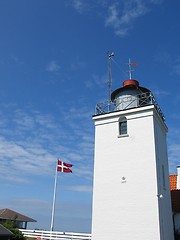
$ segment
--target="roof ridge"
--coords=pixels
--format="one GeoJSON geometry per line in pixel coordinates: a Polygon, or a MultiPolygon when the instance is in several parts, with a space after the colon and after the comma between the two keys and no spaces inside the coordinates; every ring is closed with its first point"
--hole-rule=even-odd
{"type": "Polygon", "coordinates": [[[10,209],[3,209],[1,210],[0,211],[0,216],[1,220],[2,218],[11,220],[15,218],[18,222],[20,220],[30,222],[35,222],[37,221],[27,216],[20,213],[14,211],[10,209]]]}
{"type": "Polygon", "coordinates": [[[2,209],[0,209],[0,214],[2,214],[8,209],[6,208],[2,209]]]}

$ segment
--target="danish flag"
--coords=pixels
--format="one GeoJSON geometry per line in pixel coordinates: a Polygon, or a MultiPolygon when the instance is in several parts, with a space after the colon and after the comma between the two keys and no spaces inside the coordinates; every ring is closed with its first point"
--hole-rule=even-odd
{"type": "Polygon", "coordinates": [[[57,172],[73,173],[72,172],[72,170],[70,168],[74,165],[67,163],[66,163],[60,160],[58,160],[57,167],[57,172]]]}
{"type": "Polygon", "coordinates": [[[136,67],[138,64],[138,62],[133,62],[130,64],[134,67],[136,67]]]}

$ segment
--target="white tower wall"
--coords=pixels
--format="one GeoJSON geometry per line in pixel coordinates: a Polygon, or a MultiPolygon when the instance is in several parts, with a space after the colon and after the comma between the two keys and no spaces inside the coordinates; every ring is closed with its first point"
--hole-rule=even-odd
{"type": "Polygon", "coordinates": [[[180,189],[180,166],[177,166],[177,189],[180,189]]]}
{"type": "Polygon", "coordinates": [[[115,240],[119,239],[128,240],[172,240],[173,236],[172,217],[171,212],[168,173],[167,152],[163,150],[166,149],[166,127],[157,113],[153,105],[95,116],[94,115],[95,127],[95,146],[94,169],[93,215],[92,228],[92,240],[115,240]],[[125,116],[127,119],[128,136],[119,136],[119,126],[118,121],[121,116],[125,116]]]}

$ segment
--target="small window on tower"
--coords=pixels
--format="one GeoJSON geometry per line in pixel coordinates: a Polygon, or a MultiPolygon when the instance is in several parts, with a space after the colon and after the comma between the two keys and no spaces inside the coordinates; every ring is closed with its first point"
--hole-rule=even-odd
{"type": "Polygon", "coordinates": [[[123,118],[120,118],[119,121],[119,133],[120,137],[122,135],[127,135],[127,120],[124,116],[123,118]]]}

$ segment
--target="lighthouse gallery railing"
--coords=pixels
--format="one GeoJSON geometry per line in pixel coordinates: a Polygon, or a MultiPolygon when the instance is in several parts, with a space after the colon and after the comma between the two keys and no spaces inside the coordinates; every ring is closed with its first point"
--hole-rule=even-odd
{"type": "Polygon", "coordinates": [[[130,107],[136,100],[136,107],[148,106],[149,105],[154,105],[157,111],[161,117],[164,122],[165,120],[165,119],[164,115],[161,110],[159,106],[152,93],[150,92],[145,92],[147,93],[142,93],[138,94],[135,96],[129,96],[121,97],[120,100],[108,101],[108,100],[104,102],[100,103],[96,104],[95,115],[98,115],[113,112],[118,110],[119,111],[118,107],[121,106],[121,110],[124,110],[132,108],[130,107]],[[126,104],[123,104],[124,103],[126,104]]]}

